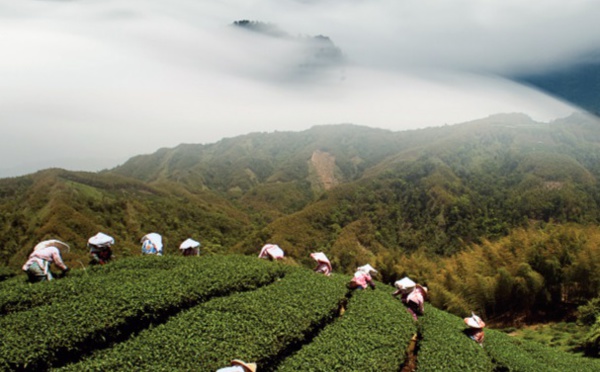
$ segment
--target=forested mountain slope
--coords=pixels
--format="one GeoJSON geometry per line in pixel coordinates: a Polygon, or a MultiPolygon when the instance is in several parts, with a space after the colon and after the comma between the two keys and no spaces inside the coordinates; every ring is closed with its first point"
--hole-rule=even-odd
{"type": "Polygon", "coordinates": [[[586,223],[598,221],[598,183],[600,152],[600,141],[597,122],[579,116],[549,124],[536,123],[521,115],[504,115],[460,125],[402,134],[410,138],[415,145],[399,147],[398,152],[366,170],[362,179],[335,188],[301,211],[278,219],[265,229],[260,237],[278,242],[301,257],[309,250],[324,246],[333,251],[343,267],[353,267],[353,262],[344,262],[344,254],[360,261],[381,250],[415,251],[421,248],[433,253],[448,254],[461,250],[467,244],[506,235],[513,228],[526,226],[532,221],[545,221],[586,223]]]}
{"type": "Polygon", "coordinates": [[[76,242],[76,250],[82,250],[85,239],[99,230],[113,231],[117,238],[130,242],[149,229],[159,231],[175,240],[191,235],[228,249],[237,243],[237,250],[251,251],[266,240],[274,240],[301,259],[308,250],[354,249],[343,240],[359,241],[355,246],[369,253],[384,250],[410,252],[425,246],[428,251],[448,254],[462,249],[466,244],[505,235],[511,229],[533,220],[586,223],[598,221],[598,177],[600,173],[600,126],[595,118],[579,114],[550,123],[538,123],[521,114],[506,114],[457,125],[402,132],[393,132],[352,125],[318,126],[302,132],[257,133],[226,139],[210,145],[184,145],[135,157],[115,169],[95,174],[52,170],[0,182],[0,206],[2,213],[2,257],[5,264],[23,247],[17,261],[23,260],[29,245],[47,235],[57,235],[76,242]]]}
{"type": "Polygon", "coordinates": [[[452,308],[458,313],[472,306],[495,315],[512,309],[530,314],[554,301],[580,303],[594,292],[577,290],[570,296],[562,296],[567,289],[582,286],[580,270],[588,273],[588,284],[600,282],[599,270],[580,268],[584,250],[592,255],[588,261],[595,262],[595,226],[599,223],[600,125],[596,117],[578,114],[549,123],[539,123],[522,114],[504,114],[456,125],[401,132],[394,132],[353,125],[318,126],[302,132],[253,133],[205,145],[188,144],[135,157],[115,169],[98,173],[73,172],[53,169],[22,177],[0,180],[0,263],[18,269],[36,242],[46,238],[61,238],[72,245],[72,251],[65,258],[70,265],[87,265],[86,239],[100,231],[116,237],[116,257],[139,254],[139,238],[152,231],[163,234],[168,254],[178,254],[178,244],[189,237],[202,241],[202,251],[255,254],[267,242],[279,244],[291,260],[312,266],[308,253],[323,250],[331,258],[335,271],[349,273],[358,265],[370,262],[380,270],[382,280],[390,282],[405,273],[438,286],[439,307],[452,308]],[[495,250],[511,249],[513,256],[504,261],[506,272],[481,270],[485,285],[474,282],[463,288],[455,283],[461,272],[451,268],[458,253],[490,246],[495,250]],[[540,297],[509,310],[489,303],[507,294],[495,291],[507,274],[514,280],[514,290],[524,292],[518,283],[529,280],[526,292],[540,297]],[[558,277],[552,273],[556,262],[544,263],[560,248],[569,253],[557,263],[563,272],[558,277]],[[546,245],[553,248],[537,252],[535,246],[544,243],[553,234],[564,243],[546,245]],[[558,233],[550,233],[547,226],[568,226],[579,235],[573,237],[557,227],[558,233]],[[514,238],[520,234],[541,235],[534,239],[514,238]],[[447,276],[435,275],[446,270],[447,276]],[[506,238],[514,243],[500,243],[506,238]]]}

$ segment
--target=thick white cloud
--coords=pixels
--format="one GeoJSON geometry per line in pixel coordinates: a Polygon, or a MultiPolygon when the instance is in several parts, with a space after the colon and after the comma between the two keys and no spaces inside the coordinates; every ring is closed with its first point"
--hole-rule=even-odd
{"type": "Polygon", "coordinates": [[[0,176],[18,174],[52,166],[92,170],[114,166],[131,156],[182,143],[209,143],[224,138],[255,131],[302,130],[317,124],[346,122],[399,130],[461,122],[501,112],[525,112],[535,119],[545,121],[569,114],[574,108],[543,94],[497,77],[506,73],[545,69],[571,62],[596,50],[600,43],[600,2],[579,0],[570,1],[466,0],[447,2],[432,0],[203,0],[84,0],[78,1],[0,0],[0,116],[2,145],[0,149],[0,176]],[[344,54],[345,64],[319,73],[299,66],[307,61],[303,36],[328,35],[344,54]],[[279,39],[232,29],[231,21],[246,19],[273,23],[292,37],[279,39]]]}

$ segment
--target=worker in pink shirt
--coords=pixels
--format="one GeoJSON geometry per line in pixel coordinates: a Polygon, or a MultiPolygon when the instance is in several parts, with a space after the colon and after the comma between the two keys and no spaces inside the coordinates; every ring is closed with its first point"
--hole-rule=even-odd
{"type": "Polygon", "coordinates": [[[368,264],[361,267],[359,267],[348,285],[349,289],[357,289],[361,290],[366,289],[369,285],[373,289],[375,289],[375,285],[372,278],[370,274],[371,271],[378,272],[368,264]]]}
{"type": "Polygon", "coordinates": [[[285,259],[284,258],[284,252],[278,245],[274,244],[265,244],[261,249],[261,250],[258,257],[261,258],[267,259],[272,261],[285,259]]]}
{"type": "Polygon", "coordinates": [[[312,258],[317,262],[317,267],[313,270],[317,273],[321,273],[325,275],[326,276],[330,276],[332,271],[332,267],[330,262],[329,260],[323,252],[314,252],[316,253],[311,253],[310,256],[312,258]]]}
{"type": "Polygon", "coordinates": [[[32,283],[54,279],[50,270],[50,266],[53,262],[58,268],[62,270],[62,277],[70,270],[63,262],[60,251],[58,247],[62,245],[69,247],[66,244],[55,240],[39,243],[30,255],[28,260],[21,269],[27,273],[29,281],[32,283]]]}
{"type": "Polygon", "coordinates": [[[417,321],[417,315],[423,315],[424,311],[424,303],[427,296],[428,291],[426,287],[416,284],[415,288],[410,292],[406,298],[406,303],[408,312],[410,313],[415,321],[417,321]]]}
{"type": "Polygon", "coordinates": [[[469,337],[475,341],[481,346],[483,347],[483,343],[485,337],[483,329],[485,326],[485,322],[479,317],[472,312],[472,316],[464,319],[465,324],[471,328],[464,331],[469,337]]]}

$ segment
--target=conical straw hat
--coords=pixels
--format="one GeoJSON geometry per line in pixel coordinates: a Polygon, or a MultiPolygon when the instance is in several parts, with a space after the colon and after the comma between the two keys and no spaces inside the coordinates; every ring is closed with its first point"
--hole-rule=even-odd
{"type": "Polygon", "coordinates": [[[108,235],[101,232],[99,232],[94,236],[90,238],[89,237],[88,243],[97,246],[104,246],[114,244],[114,238],[108,235]]]}
{"type": "Polygon", "coordinates": [[[257,367],[256,363],[247,363],[241,360],[235,359],[231,361],[232,366],[233,365],[238,365],[243,367],[247,370],[251,372],[256,372],[257,367]]]}
{"type": "Polygon", "coordinates": [[[62,249],[66,249],[67,254],[70,250],[70,246],[67,244],[59,240],[53,239],[49,239],[51,240],[46,240],[38,243],[34,248],[33,251],[37,251],[48,247],[55,247],[62,250],[62,249]]]}
{"type": "Polygon", "coordinates": [[[369,273],[372,271],[373,272],[377,273],[377,269],[376,271],[370,264],[366,264],[366,265],[361,266],[357,268],[358,271],[362,271],[368,274],[369,273]]]}
{"type": "Polygon", "coordinates": [[[464,322],[470,327],[475,328],[483,328],[485,327],[485,323],[479,317],[474,314],[471,315],[473,316],[466,318],[464,318],[464,322]]]}
{"type": "Polygon", "coordinates": [[[394,284],[395,287],[399,289],[407,289],[415,287],[416,283],[414,281],[407,277],[405,277],[400,280],[396,281],[394,284]]]}
{"type": "Polygon", "coordinates": [[[179,248],[182,249],[186,249],[199,247],[201,244],[198,242],[190,238],[189,238],[182,242],[179,248]]]}

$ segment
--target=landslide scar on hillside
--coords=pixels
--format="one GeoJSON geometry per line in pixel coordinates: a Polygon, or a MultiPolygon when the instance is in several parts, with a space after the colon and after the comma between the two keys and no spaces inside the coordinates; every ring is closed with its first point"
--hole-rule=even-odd
{"type": "Polygon", "coordinates": [[[332,154],[318,150],[313,152],[311,158],[310,163],[316,174],[317,181],[324,190],[328,190],[338,185],[339,181],[335,176],[336,171],[335,158],[332,154]]]}

